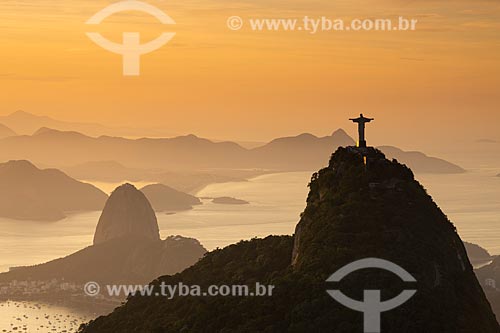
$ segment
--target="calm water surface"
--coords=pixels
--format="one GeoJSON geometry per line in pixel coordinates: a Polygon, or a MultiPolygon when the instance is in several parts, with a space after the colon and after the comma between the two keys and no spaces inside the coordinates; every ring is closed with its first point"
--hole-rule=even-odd
{"type": "Polygon", "coordinates": [[[35,332],[44,333],[52,332],[57,333],[68,332],[76,332],[79,327],[82,323],[87,322],[93,318],[93,314],[84,313],[63,307],[55,306],[49,304],[29,302],[18,302],[9,301],[5,302],[0,302],[0,332],[15,332],[19,333],[24,332],[31,333],[35,332]]]}
{"type": "MultiPolygon", "coordinates": [[[[201,197],[231,196],[249,201],[250,205],[224,205],[214,204],[209,200],[205,200],[203,205],[197,206],[192,210],[171,215],[157,213],[161,236],[176,235],[198,238],[208,250],[234,243],[240,240],[269,235],[292,234],[300,215],[304,208],[308,190],[307,186],[311,173],[307,172],[296,172],[260,176],[247,182],[239,182],[210,185],[196,194],[201,197]]],[[[476,243],[486,248],[493,254],[500,254],[500,178],[494,177],[493,170],[472,170],[465,174],[453,175],[418,175],[417,177],[456,226],[464,240],[476,243]]],[[[92,244],[93,235],[101,212],[90,212],[81,214],[74,214],[63,220],[56,222],[19,221],[0,218],[0,271],[6,271],[10,266],[32,265],[67,255],[92,244]]]]}

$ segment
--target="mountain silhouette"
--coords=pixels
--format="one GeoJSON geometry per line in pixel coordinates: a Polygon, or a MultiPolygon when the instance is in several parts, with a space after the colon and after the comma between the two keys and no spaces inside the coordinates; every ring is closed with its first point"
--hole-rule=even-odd
{"type": "Polygon", "coordinates": [[[132,136],[137,137],[142,136],[146,133],[156,133],[156,137],[161,134],[165,135],[165,129],[140,129],[136,127],[118,127],[106,126],[96,123],[72,122],[63,121],[46,116],[41,116],[20,110],[19,110],[5,116],[0,116],[0,123],[4,124],[18,133],[24,135],[28,135],[33,133],[38,129],[43,127],[56,129],[63,131],[77,131],[92,136],[111,135],[132,136]]]}
{"type": "MultiPolygon", "coordinates": [[[[91,137],[74,131],[68,132],[45,128],[41,128],[33,136],[17,136],[0,139],[0,159],[28,159],[40,163],[65,167],[95,161],[112,161],[131,169],[156,169],[187,172],[206,170],[220,170],[257,169],[269,172],[284,171],[306,171],[315,170],[328,162],[326,157],[339,146],[353,145],[354,141],[342,130],[338,130],[330,136],[318,137],[311,134],[303,134],[298,136],[276,139],[263,146],[251,149],[247,149],[233,142],[216,142],[190,135],[172,138],[156,139],[152,138],[132,139],[105,136],[91,137]]],[[[401,162],[424,172],[439,173],[454,173],[464,171],[456,165],[418,153],[404,153],[394,148],[386,147],[390,153],[394,153],[401,162]]],[[[109,172],[103,172],[103,178],[109,178],[109,172]]],[[[155,182],[164,182],[155,175],[155,182]]],[[[89,170],[89,174],[95,174],[95,170],[89,170]]],[[[151,173],[147,172],[144,177],[150,177],[151,173]]],[[[92,177],[83,177],[84,180],[92,177]]],[[[164,184],[175,187],[169,183],[164,184]]]]}
{"type": "Polygon", "coordinates": [[[453,225],[416,180],[410,169],[394,160],[387,160],[383,153],[373,148],[360,149],[349,147],[338,149],[332,156],[328,165],[312,176],[307,203],[293,238],[289,236],[274,236],[242,242],[207,254],[201,261],[177,275],[161,277],[151,283],[158,288],[160,283],[208,286],[213,285],[274,285],[273,295],[266,297],[177,297],[172,298],[134,296],[110,315],[98,318],[82,328],[82,332],[235,332],[363,332],[363,314],[345,307],[330,297],[325,291],[337,288],[350,297],[358,300],[363,299],[363,290],[381,290],[384,300],[392,299],[405,289],[417,289],[416,294],[403,305],[382,314],[381,321],[382,332],[397,333],[499,332],[499,327],[491,308],[474,274],[464,246],[453,225]],[[373,257],[391,261],[409,272],[417,280],[409,286],[391,273],[378,269],[366,269],[348,275],[338,284],[325,283],[329,276],[346,265],[361,259],[373,257]]]}
{"type": "Polygon", "coordinates": [[[115,239],[131,236],[144,238],[152,240],[160,240],[159,231],[156,216],[150,203],[143,193],[130,184],[124,184],[114,190],[106,203],[98,222],[94,238],[94,245],[106,242],[115,239]]]}
{"type": "Polygon", "coordinates": [[[316,169],[317,167],[326,163],[325,156],[334,149],[340,146],[351,145],[355,144],[354,140],[348,136],[344,130],[339,129],[330,136],[322,137],[317,137],[309,133],[305,133],[297,136],[280,138],[276,139],[261,147],[253,149],[251,153],[258,167],[287,170],[309,170],[316,169]]]}
{"type": "Polygon", "coordinates": [[[76,181],[59,170],[53,169],[41,170],[28,161],[20,160],[0,164],[0,216],[14,219],[27,220],[58,220],[64,218],[66,212],[101,210],[107,198],[106,194],[92,185],[76,181]]]}
{"type": "Polygon", "coordinates": [[[3,138],[12,136],[16,136],[18,134],[15,132],[11,129],[4,125],[0,123],[0,138],[3,138]]]}
{"type": "Polygon", "coordinates": [[[64,132],[52,129],[53,128],[46,127],[42,127],[40,128],[34,132],[32,136],[41,138],[62,139],[85,139],[87,136],[79,132],[75,131],[64,131],[64,132]]]}
{"type": "Polygon", "coordinates": [[[144,187],[139,191],[143,192],[151,204],[154,210],[158,212],[166,212],[187,210],[192,209],[192,206],[201,204],[201,200],[196,197],[191,195],[174,189],[168,186],[161,184],[152,184],[144,187]]]}
{"type": "Polygon", "coordinates": [[[197,240],[180,236],[171,236],[161,241],[159,234],[157,221],[150,204],[143,193],[130,184],[125,184],[114,190],[107,202],[99,220],[94,237],[94,244],[68,256],[38,265],[26,267],[19,267],[6,273],[0,273],[0,282],[6,282],[14,280],[23,281],[46,281],[54,279],[75,283],[85,283],[91,281],[109,284],[144,284],[161,275],[177,273],[192,265],[205,254],[206,250],[197,240]]]}
{"type": "MultiPolygon", "coordinates": [[[[38,129],[43,127],[52,128],[56,128],[62,130],[70,130],[86,132],[92,128],[98,128],[103,131],[106,127],[95,124],[90,124],[74,123],[61,121],[45,116],[39,116],[20,110],[18,110],[6,116],[0,116],[0,122],[11,128],[17,132],[25,135],[33,133],[38,129]]],[[[93,131],[89,131],[93,134],[103,135],[101,133],[97,133],[93,131]]]]}
{"type": "Polygon", "coordinates": [[[177,273],[194,264],[207,252],[197,240],[178,236],[168,237],[164,240],[152,241],[144,238],[127,236],[122,238],[111,240],[107,242],[87,247],[68,256],[37,265],[26,267],[19,267],[9,272],[0,273],[0,282],[16,281],[48,281],[53,279],[82,284],[93,281],[104,284],[144,284],[149,282],[161,275],[177,273]]]}
{"type": "Polygon", "coordinates": [[[249,204],[249,202],[245,200],[240,199],[231,197],[217,197],[212,200],[212,202],[216,204],[233,205],[244,205],[249,204]]]}
{"type": "Polygon", "coordinates": [[[483,265],[487,263],[493,259],[493,258],[487,250],[479,246],[479,245],[467,242],[464,242],[465,247],[470,261],[473,266],[476,267],[476,265],[483,265]]]}
{"type": "Polygon", "coordinates": [[[30,136],[9,137],[0,140],[0,158],[23,159],[22,156],[30,156],[30,160],[46,164],[62,166],[75,165],[92,161],[105,161],[112,160],[130,168],[157,168],[175,170],[183,170],[202,169],[206,167],[222,167],[235,164],[245,165],[244,156],[246,149],[234,143],[226,142],[213,142],[193,136],[187,136],[164,139],[153,139],[149,138],[137,139],[128,139],[117,137],[101,136],[97,138],[84,135],[75,131],[68,132],[42,128],[30,136]]]}
{"type": "Polygon", "coordinates": [[[41,127],[54,125],[58,122],[48,117],[44,116],[39,116],[31,114],[21,110],[18,110],[6,116],[0,116],[0,122],[13,129],[18,133],[27,134],[33,133],[36,130],[41,127]]]}
{"type": "Polygon", "coordinates": [[[439,158],[430,157],[420,152],[413,151],[409,152],[406,152],[398,148],[390,146],[380,146],[379,149],[391,159],[394,158],[400,161],[404,161],[404,163],[411,167],[414,172],[419,173],[433,173],[437,174],[441,173],[445,174],[462,173],[466,171],[459,166],[439,158]]]}

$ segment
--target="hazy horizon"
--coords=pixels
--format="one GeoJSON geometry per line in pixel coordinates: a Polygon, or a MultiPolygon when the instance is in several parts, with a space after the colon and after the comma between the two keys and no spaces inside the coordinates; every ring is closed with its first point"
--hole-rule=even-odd
{"type": "MultiPolygon", "coordinates": [[[[292,137],[307,133],[320,137],[329,136],[338,129],[344,130],[351,138],[357,138],[357,129],[347,118],[336,124],[332,124],[330,131],[319,131],[312,128],[301,127],[296,133],[292,130],[284,131],[276,131],[275,135],[257,137],[253,139],[248,139],[241,138],[237,135],[233,137],[224,137],[220,135],[215,137],[205,136],[193,131],[176,132],[156,126],[152,127],[130,126],[96,121],[89,122],[78,119],[72,119],[51,117],[45,114],[39,114],[22,110],[18,110],[0,115],[0,124],[2,124],[1,118],[10,116],[19,112],[38,117],[47,117],[58,122],[66,122],[66,126],[77,125],[83,125],[89,128],[91,133],[86,130],[74,130],[83,134],[93,137],[105,136],[107,135],[133,139],[144,138],[172,138],[191,135],[217,142],[229,141],[237,143],[246,148],[255,148],[266,144],[278,138],[287,137],[292,137]],[[132,135],[126,135],[131,132],[135,133],[132,135]]],[[[497,131],[479,134],[475,136],[471,133],[458,139],[453,139],[449,137],[444,137],[436,141],[428,136],[419,141],[409,140],[405,135],[398,138],[391,138],[387,136],[387,132],[382,132],[377,128],[379,123],[387,120],[379,117],[378,121],[371,124],[367,128],[369,145],[380,146],[394,146],[406,150],[418,150],[434,154],[442,154],[448,158],[452,158],[461,152],[480,147],[487,149],[500,142],[500,138],[497,131]],[[486,140],[491,142],[481,142],[486,140]]],[[[31,135],[41,127],[34,127],[30,130],[23,130],[17,135],[31,135]]],[[[64,131],[73,131],[70,129],[61,129],[56,125],[48,128],[64,131]]],[[[500,151],[496,155],[500,161],[500,151]]]]}
{"type": "MultiPolygon", "coordinates": [[[[6,114],[19,109],[70,121],[96,122],[111,125],[138,127],[164,127],[166,132],[177,134],[195,133],[199,136],[223,140],[267,141],[275,137],[310,132],[320,136],[328,135],[333,128],[341,127],[354,134],[347,119],[362,112],[377,119],[377,125],[370,126],[369,139],[378,144],[397,143],[407,146],[420,142],[430,145],[434,142],[444,142],[447,146],[465,137],[499,139],[495,125],[500,122],[499,103],[500,68],[496,55],[500,53],[499,35],[495,33],[500,15],[500,4],[495,1],[463,0],[445,3],[435,0],[425,1],[425,8],[418,2],[387,0],[374,4],[366,0],[361,3],[318,1],[306,5],[299,1],[288,3],[239,2],[230,6],[211,0],[199,0],[188,2],[154,0],[150,2],[168,13],[178,23],[166,29],[177,33],[171,43],[153,53],[143,56],[143,74],[138,78],[123,77],[120,72],[120,56],[102,50],[84,35],[90,29],[83,22],[109,3],[103,0],[88,2],[76,1],[69,7],[53,1],[11,1],[0,4],[0,16],[5,33],[0,36],[4,51],[0,65],[0,84],[3,94],[0,113],[6,114]],[[236,32],[226,29],[226,18],[231,15],[250,17],[300,17],[305,16],[341,18],[392,17],[399,15],[420,19],[417,32],[324,32],[316,34],[283,32],[256,33],[245,29],[236,32]]],[[[111,40],[119,40],[122,31],[140,31],[146,39],[154,39],[164,28],[146,14],[116,14],[99,27],[111,40]]]]}

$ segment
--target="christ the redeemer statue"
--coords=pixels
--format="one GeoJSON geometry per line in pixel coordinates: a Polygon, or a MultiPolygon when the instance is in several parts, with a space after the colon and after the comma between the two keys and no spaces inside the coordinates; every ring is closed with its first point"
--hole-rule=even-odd
{"type": "Polygon", "coordinates": [[[365,124],[370,122],[375,119],[373,118],[365,118],[361,113],[359,118],[354,118],[348,119],[356,123],[358,123],[358,130],[359,136],[358,147],[362,147],[366,148],[367,147],[366,143],[365,134],[365,124]]]}

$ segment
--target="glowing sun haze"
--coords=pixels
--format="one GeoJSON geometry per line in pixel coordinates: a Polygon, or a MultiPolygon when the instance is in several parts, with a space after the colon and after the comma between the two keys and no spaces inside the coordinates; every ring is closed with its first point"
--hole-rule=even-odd
{"type": "Polygon", "coordinates": [[[496,129],[500,119],[500,2],[491,0],[419,1],[386,0],[382,1],[275,1],[146,1],[168,13],[178,24],[165,27],[146,14],[136,12],[116,14],[97,27],[85,25],[86,20],[113,1],[95,1],[3,0],[0,4],[0,88],[0,114],[7,114],[19,109],[71,121],[89,121],[112,125],[163,126],[167,132],[180,134],[191,133],[212,138],[262,141],[279,136],[309,132],[324,136],[340,126],[356,132],[347,119],[362,112],[378,121],[369,135],[380,143],[390,143],[397,140],[404,144],[418,146],[417,141],[493,138],[499,139],[496,129]],[[307,32],[252,32],[247,25],[240,31],[229,31],[225,21],[232,14],[247,18],[300,18],[304,16],[338,18],[395,18],[402,16],[419,19],[416,32],[319,32],[313,35],[307,32]],[[98,31],[111,40],[120,42],[122,32],[139,31],[144,42],[154,39],[163,31],[177,32],[174,39],[159,50],[141,57],[141,77],[122,77],[122,57],[102,49],[87,38],[86,31],[98,31]]]}

